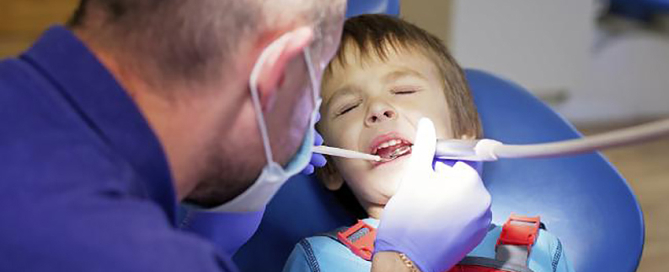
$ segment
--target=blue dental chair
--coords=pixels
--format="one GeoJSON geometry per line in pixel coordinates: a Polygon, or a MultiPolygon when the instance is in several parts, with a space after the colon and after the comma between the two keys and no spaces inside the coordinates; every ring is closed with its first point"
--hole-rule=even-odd
{"type": "MultiPolygon", "coordinates": [[[[493,197],[494,222],[502,225],[511,212],[527,215],[540,215],[548,230],[560,237],[566,252],[576,271],[583,272],[596,271],[627,272],[636,270],[643,249],[644,237],[643,217],[638,203],[626,182],[600,154],[590,154],[558,159],[504,160],[485,164],[483,178],[493,197]]],[[[281,271],[285,261],[299,239],[351,224],[355,221],[314,177],[298,176],[286,183],[268,206],[258,230],[248,243],[236,252],[234,259],[242,271],[281,271]]],[[[467,69],[467,75],[483,124],[486,137],[512,144],[532,143],[568,139],[581,136],[568,123],[540,101],[519,86],[481,71],[467,69]]],[[[229,232],[244,235],[250,234],[248,229],[240,229],[229,222],[243,219],[233,214],[193,214],[186,217],[186,229],[206,237],[219,245],[221,251],[232,252],[244,241],[230,241],[229,232]]],[[[399,0],[348,0],[347,17],[365,13],[399,14],[399,0]]]]}
{"type": "MultiPolygon", "coordinates": [[[[502,225],[511,212],[527,215],[540,215],[548,230],[560,237],[566,252],[576,271],[635,271],[641,256],[644,240],[643,217],[638,203],[628,185],[615,169],[598,153],[556,159],[504,160],[485,164],[483,178],[493,197],[493,222],[502,225]]],[[[300,239],[346,225],[351,225],[354,221],[314,177],[297,176],[284,185],[268,207],[258,230],[251,240],[236,253],[234,259],[243,271],[280,271],[294,246],[300,239]]],[[[467,77],[472,89],[482,120],[486,137],[512,144],[532,143],[567,139],[579,137],[579,133],[552,110],[519,86],[481,71],[467,69],[467,77]]]]}
{"type": "Polygon", "coordinates": [[[350,0],[347,2],[347,6],[346,17],[348,18],[363,14],[386,14],[391,15],[398,16],[400,11],[400,0],[350,0]]]}
{"type": "Polygon", "coordinates": [[[609,0],[609,12],[613,14],[624,16],[633,19],[644,21],[648,21],[652,19],[653,15],[660,14],[666,15],[669,14],[669,0],[609,0]]]}

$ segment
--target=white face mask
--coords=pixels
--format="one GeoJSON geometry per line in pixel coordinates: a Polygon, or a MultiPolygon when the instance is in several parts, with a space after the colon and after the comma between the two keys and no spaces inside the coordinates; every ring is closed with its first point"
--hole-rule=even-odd
{"type": "Polygon", "coordinates": [[[285,169],[279,164],[273,160],[273,156],[266,125],[261,107],[257,85],[260,69],[267,58],[267,55],[274,46],[278,46],[285,42],[286,35],[275,41],[265,49],[258,59],[251,74],[249,84],[258,124],[262,138],[267,162],[260,175],[257,179],[254,184],[241,194],[230,201],[220,206],[208,210],[210,211],[231,212],[248,212],[261,210],[265,207],[280,188],[288,179],[303,170],[308,164],[311,159],[314,140],[314,125],[321,101],[318,90],[318,86],[314,69],[312,65],[309,47],[306,47],[303,52],[310,79],[314,103],[315,107],[310,118],[310,123],[305,135],[303,141],[296,154],[287,165],[285,169]]]}

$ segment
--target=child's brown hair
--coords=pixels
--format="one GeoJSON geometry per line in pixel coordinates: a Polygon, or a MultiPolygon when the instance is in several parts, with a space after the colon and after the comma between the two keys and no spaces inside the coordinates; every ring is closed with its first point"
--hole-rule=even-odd
{"type": "MultiPolygon", "coordinates": [[[[475,106],[463,71],[448,51],[440,39],[420,28],[404,20],[386,15],[376,14],[367,14],[348,19],[345,23],[342,35],[340,48],[332,62],[346,67],[346,50],[357,50],[359,56],[364,59],[376,56],[383,60],[387,58],[387,50],[406,51],[417,50],[431,60],[444,78],[444,90],[453,120],[452,127],[455,137],[466,135],[478,138],[482,137],[482,130],[477,111],[475,106]]],[[[331,75],[332,64],[326,69],[323,81],[327,81],[331,75]]]]}
{"type": "MultiPolygon", "coordinates": [[[[443,84],[444,91],[450,111],[452,130],[456,139],[465,136],[478,138],[482,137],[482,129],[477,110],[472,97],[463,71],[448,51],[441,40],[428,32],[404,20],[382,14],[367,14],[348,19],[344,25],[340,46],[335,57],[325,71],[323,79],[323,86],[332,76],[333,65],[338,65],[342,68],[346,68],[346,51],[351,50],[356,50],[357,56],[363,60],[375,57],[386,61],[390,49],[399,52],[419,52],[432,61],[444,79],[443,84]]],[[[344,183],[342,188],[336,191],[337,195],[346,208],[359,218],[365,214],[348,188],[344,183]],[[351,206],[354,202],[356,206],[351,206]]],[[[328,158],[329,163],[324,168],[317,170],[317,175],[323,182],[339,175],[332,161],[328,158]]]]}

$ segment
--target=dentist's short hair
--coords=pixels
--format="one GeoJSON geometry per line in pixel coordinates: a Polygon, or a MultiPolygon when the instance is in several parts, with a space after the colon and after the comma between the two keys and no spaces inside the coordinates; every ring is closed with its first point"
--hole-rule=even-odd
{"type": "Polygon", "coordinates": [[[80,4],[68,23],[70,28],[80,31],[89,37],[89,41],[113,54],[112,57],[123,60],[123,68],[139,74],[152,85],[158,88],[181,84],[196,87],[214,82],[219,83],[224,80],[226,75],[232,74],[241,68],[235,62],[239,51],[260,40],[260,35],[269,33],[285,31],[300,24],[314,24],[318,31],[341,13],[345,10],[345,1],[315,0],[134,0],[80,0],[80,4]]]}

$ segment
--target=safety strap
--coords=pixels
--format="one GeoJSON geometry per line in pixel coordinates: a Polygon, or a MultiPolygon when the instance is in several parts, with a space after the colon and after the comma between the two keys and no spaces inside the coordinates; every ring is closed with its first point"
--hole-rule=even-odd
{"type": "Polygon", "coordinates": [[[528,217],[512,214],[502,228],[502,231],[496,245],[496,255],[495,259],[507,262],[518,264],[527,265],[527,261],[538,234],[541,224],[540,217],[528,217]]]}
{"type": "Polygon", "coordinates": [[[456,265],[448,272],[468,272],[481,271],[490,272],[494,271],[517,272],[533,272],[527,265],[508,262],[498,260],[489,258],[472,256],[467,256],[456,265]],[[479,269],[484,268],[486,269],[479,269]]]}
{"type": "MultiPolygon", "coordinates": [[[[495,259],[476,257],[466,257],[457,265],[461,268],[464,266],[479,266],[493,268],[505,271],[528,272],[532,272],[527,265],[529,255],[538,235],[539,229],[545,229],[539,217],[528,217],[512,214],[502,228],[502,231],[496,245],[496,254],[495,259]]],[[[356,224],[350,228],[344,227],[337,228],[336,230],[320,234],[319,235],[328,237],[344,245],[356,255],[370,262],[374,248],[374,242],[376,235],[376,229],[372,227],[360,220],[356,224]]],[[[452,271],[467,271],[465,270],[458,270],[457,266],[452,271]]],[[[491,224],[491,229],[495,227],[491,224]]]]}
{"type": "Polygon", "coordinates": [[[374,242],[376,235],[376,230],[374,227],[370,226],[361,220],[359,220],[353,227],[340,227],[333,231],[320,234],[321,236],[325,236],[339,242],[344,245],[356,255],[370,262],[371,260],[374,249],[374,242]]]}
{"type": "Polygon", "coordinates": [[[528,265],[528,259],[529,255],[538,235],[539,229],[545,229],[539,217],[525,217],[512,214],[507,221],[502,227],[502,231],[496,245],[496,254],[495,259],[480,257],[467,256],[448,272],[498,271],[517,272],[533,272],[528,265]]]}
{"type": "Polygon", "coordinates": [[[346,227],[344,226],[328,232],[322,233],[317,234],[316,236],[325,236],[330,238],[339,242],[338,239],[337,235],[339,232],[343,232],[347,230],[350,227],[346,227]]]}
{"type": "MultiPolygon", "coordinates": [[[[316,236],[326,236],[344,245],[356,255],[370,262],[374,248],[374,242],[376,234],[376,229],[360,220],[352,227],[340,227],[332,231],[318,234],[316,236]]],[[[494,225],[490,225],[488,232],[495,228],[494,225]]]]}

